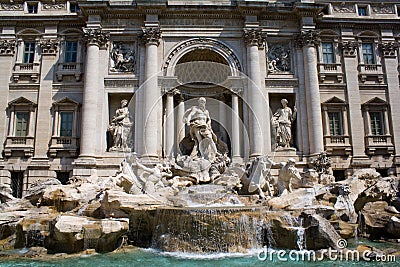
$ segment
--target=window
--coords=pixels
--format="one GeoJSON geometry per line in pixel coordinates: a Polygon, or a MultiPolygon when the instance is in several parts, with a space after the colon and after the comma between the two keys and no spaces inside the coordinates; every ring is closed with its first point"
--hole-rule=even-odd
{"type": "Polygon", "coordinates": [[[65,137],[72,136],[73,124],[73,112],[60,112],[60,135],[61,137],[65,137]]]}
{"type": "Polygon", "coordinates": [[[77,62],[77,51],[78,43],[75,41],[67,41],[65,44],[65,60],[64,58],[65,63],[73,63],[77,62]]]}
{"type": "Polygon", "coordinates": [[[70,3],[70,12],[72,13],[76,13],[80,11],[80,9],[77,3],[70,3]]]}
{"type": "Polygon", "coordinates": [[[38,13],[38,3],[28,3],[27,6],[28,13],[34,14],[38,13]]]}
{"type": "Polygon", "coordinates": [[[333,44],[329,42],[323,42],[322,45],[323,63],[327,64],[331,64],[335,63],[334,55],[333,44]]]}
{"type": "Polygon", "coordinates": [[[15,135],[17,137],[25,137],[28,135],[29,123],[29,112],[16,112],[16,116],[15,135]]]}
{"type": "Polygon", "coordinates": [[[12,195],[17,198],[22,198],[23,186],[23,172],[17,172],[13,171],[12,173],[11,171],[11,185],[12,195]]]}
{"type": "Polygon", "coordinates": [[[342,135],[341,118],[340,119],[341,115],[340,112],[328,112],[329,123],[330,133],[331,136],[338,136],[342,135]]]}
{"type": "Polygon", "coordinates": [[[23,63],[32,63],[34,62],[35,48],[35,42],[25,42],[23,58],[23,63]]]}
{"type": "Polygon", "coordinates": [[[374,56],[373,45],[372,43],[363,43],[362,45],[362,49],[364,64],[375,64],[375,60],[374,56]]]}
{"type": "Polygon", "coordinates": [[[375,112],[369,112],[371,127],[371,134],[374,135],[383,135],[384,133],[383,119],[382,112],[378,112],[374,111],[375,112]]]}
{"type": "Polygon", "coordinates": [[[358,7],[358,15],[361,16],[367,16],[367,7],[363,6],[365,7],[358,7]]]}

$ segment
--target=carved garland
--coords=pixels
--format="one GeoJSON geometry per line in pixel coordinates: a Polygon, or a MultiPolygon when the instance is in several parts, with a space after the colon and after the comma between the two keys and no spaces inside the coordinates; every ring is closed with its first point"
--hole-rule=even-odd
{"type": "Polygon", "coordinates": [[[84,36],[84,38],[88,44],[96,45],[100,46],[104,46],[107,42],[109,39],[110,35],[100,29],[87,28],[83,28],[84,36]]]}
{"type": "Polygon", "coordinates": [[[241,67],[240,62],[234,53],[227,47],[223,44],[217,41],[211,39],[201,38],[195,38],[197,39],[192,39],[185,42],[181,44],[172,51],[167,58],[167,59],[164,66],[164,70],[168,69],[170,63],[173,58],[182,50],[187,47],[194,45],[200,45],[199,48],[201,48],[201,44],[208,45],[215,47],[217,47],[222,50],[228,55],[231,57],[236,69],[239,71],[242,71],[241,67]]]}
{"type": "Polygon", "coordinates": [[[146,44],[150,44],[158,46],[160,43],[161,36],[161,32],[160,28],[156,27],[143,27],[142,29],[143,33],[141,37],[142,41],[146,44]]]}
{"type": "Polygon", "coordinates": [[[357,50],[360,45],[360,43],[356,41],[346,41],[339,43],[339,47],[343,50],[343,55],[348,57],[352,57],[356,56],[357,50]]]}
{"type": "Polygon", "coordinates": [[[42,39],[41,41],[40,39],[39,46],[40,46],[42,50],[42,54],[56,54],[58,50],[59,45],[60,43],[58,39],[42,39]]]}
{"type": "Polygon", "coordinates": [[[1,40],[0,43],[0,55],[14,55],[15,52],[16,42],[15,40],[1,40]]]}

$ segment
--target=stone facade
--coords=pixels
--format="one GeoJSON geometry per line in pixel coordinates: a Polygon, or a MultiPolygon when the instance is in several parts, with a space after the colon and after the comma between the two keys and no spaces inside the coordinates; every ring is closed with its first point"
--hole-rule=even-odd
{"type": "Polygon", "coordinates": [[[103,177],[115,174],[122,159],[134,150],[147,163],[175,156],[179,151],[179,144],[189,131],[182,121],[185,110],[201,97],[206,97],[214,132],[227,144],[234,163],[240,163],[261,155],[275,156],[279,159],[294,157],[303,167],[317,154],[324,150],[331,156],[334,173],[337,177],[350,175],[356,168],[373,167],[385,175],[400,173],[400,105],[399,77],[400,1],[387,0],[378,4],[373,1],[327,1],[311,0],[251,1],[247,0],[195,1],[168,0],[104,1],[15,1],[0,1],[0,183],[10,184],[15,195],[20,195],[34,180],[57,177],[62,181],[73,175],[82,176],[96,175],[103,177]],[[280,99],[287,99],[289,108],[298,110],[296,118],[292,123],[292,139],[289,149],[275,150],[273,129],[271,119],[275,110],[280,107],[280,99]],[[127,99],[131,126],[127,142],[132,151],[114,149],[108,128],[123,99],[127,99]]]}

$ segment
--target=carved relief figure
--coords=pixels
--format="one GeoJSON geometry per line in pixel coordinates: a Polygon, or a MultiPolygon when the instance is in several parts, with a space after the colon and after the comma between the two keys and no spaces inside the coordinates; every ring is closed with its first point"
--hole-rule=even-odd
{"type": "Polygon", "coordinates": [[[217,138],[213,131],[211,127],[211,121],[208,110],[205,108],[206,103],[206,99],[202,97],[198,101],[198,106],[194,106],[186,111],[183,118],[183,122],[190,127],[190,138],[196,143],[190,156],[192,158],[196,158],[200,151],[200,157],[208,160],[213,163],[217,154],[217,150],[216,146],[217,138]]]}
{"type": "Polygon", "coordinates": [[[292,136],[291,131],[292,124],[296,117],[297,110],[295,106],[293,111],[287,106],[289,102],[285,99],[281,100],[282,107],[277,110],[274,114],[272,120],[272,124],[275,131],[276,137],[276,148],[281,147],[285,148],[289,148],[292,136]]]}
{"type": "Polygon", "coordinates": [[[267,54],[268,66],[268,71],[269,73],[282,72],[287,72],[291,71],[290,53],[290,49],[286,46],[282,45],[272,45],[269,49],[267,54]]]}
{"type": "Polygon", "coordinates": [[[247,189],[249,193],[258,192],[259,196],[263,199],[267,198],[266,197],[263,190],[264,188],[267,192],[267,196],[272,196],[271,188],[270,183],[268,178],[269,174],[266,163],[263,156],[259,156],[253,160],[251,164],[247,166],[246,171],[247,180],[246,185],[248,182],[248,189],[247,189]]]}
{"type": "Polygon", "coordinates": [[[113,61],[113,66],[110,71],[129,72],[134,72],[135,68],[135,55],[133,50],[123,47],[122,44],[116,43],[116,45],[115,43],[111,52],[111,58],[113,61]]]}
{"type": "Polygon", "coordinates": [[[171,178],[173,175],[170,169],[169,168],[165,168],[161,163],[157,163],[154,168],[149,168],[140,163],[138,159],[136,159],[136,163],[138,167],[142,169],[144,172],[140,177],[141,179],[144,183],[144,193],[149,194],[153,193],[159,188],[163,188],[168,182],[162,178],[171,178]]]}
{"type": "Polygon", "coordinates": [[[266,160],[273,166],[277,166],[281,168],[279,172],[278,182],[278,186],[279,194],[281,195],[283,194],[285,190],[289,193],[293,191],[292,188],[292,181],[293,179],[302,180],[299,170],[295,167],[295,161],[293,158],[289,158],[286,163],[284,162],[279,163],[275,163],[274,161],[267,157],[266,160]]]}
{"type": "Polygon", "coordinates": [[[113,145],[110,150],[115,151],[124,151],[129,149],[127,146],[127,140],[129,131],[132,124],[129,117],[128,101],[125,99],[121,101],[121,107],[116,110],[116,115],[112,119],[108,129],[111,133],[113,137],[113,145]]]}

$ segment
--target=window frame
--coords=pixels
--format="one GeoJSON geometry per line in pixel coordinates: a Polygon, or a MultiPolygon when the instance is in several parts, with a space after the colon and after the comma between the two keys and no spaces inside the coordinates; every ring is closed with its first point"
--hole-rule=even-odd
{"type": "Polygon", "coordinates": [[[333,41],[329,42],[330,41],[322,41],[321,45],[322,63],[325,64],[334,64],[336,63],[336,59],[335,46],[333,41]],[[325,51],[324,44],[330,44],[331,48],[331,52],[330,53],[326,53],[325,51]],[[325,55],[330,55],[331,57],[332,62],[328,62],[324,59],[326,58],[325,55]]]}
{"type": "Polygon", "coordinates": [[[39,1],[26,1],[24,7],[25,5],[24,10],[25,8],[25,13],[30,14],[38,14],[40,9],[40,5],[39,1]],[[33,12],[30,12],[30,7],[34,7],[33,12]]]}
{"type": "Polygon", "coordinates": [[[338,109],[328,109],[327,111],[328,119],[329,135],[330,136],[342,136],[344,135],[343,122],[343,111],[338,109]],[[338,116],[338,123],[339,133],[334,133],[335,129],[332,129],[331,124],[331,114],[337,114],[338,116]]]}
{"type": "Polygon", "coordinates": [[[64,49],[65,47],[64,54],[63,62],[66,63],[77,63],[78,61],[78,52],[79,42],[74,40],[65,40],[64,49]],[[73,47],[75,48],[70,50],[68,44],[74,44],[73,47]]]}
{"type": "Polygon", "coordinates": [[[35,57],[36,51],[36,42],[31,40],[26,40],[28,41],[24,41],[23,48],[22,63],[27,64],[33,64],[35,61],[36,55],[35,57]]]}
{"type": "Polygon", "coordinates": [[[376,51],[375,47],[374,42],[370,41],[366,42],[362,42],[361,47],[362,56],[363,64],[368,65],[375,65],[377,64],[376,51]],[[366,50],[363,48],[368,45],[371,49],[371,53],[366,53],[366,50]],[[371,63],[369,59],[373,59],[371,63]],[[370,58],[368,57],[366,56],[370,56],[370,58]]]}

